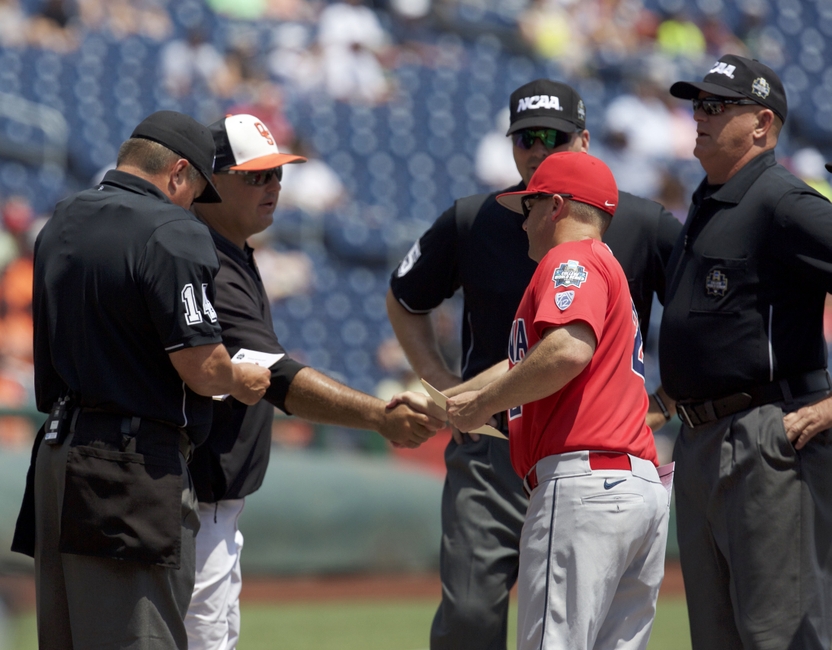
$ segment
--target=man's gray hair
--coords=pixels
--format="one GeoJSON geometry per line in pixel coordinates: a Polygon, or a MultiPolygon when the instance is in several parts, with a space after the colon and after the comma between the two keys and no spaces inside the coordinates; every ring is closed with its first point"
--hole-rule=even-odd
{"type": "MultiPolygon", "coordinates": [[[[155,175],[163,172],[170,168],[181,156],[155,141],[143,138],[130,138],[123,143],[118,151],[117,166],[130,165],[135,167],[150,175],[155,175]]],[[[190,163],[187,169],[187,180],[193,183],[202,177],[201,173],[190,163]]]]}

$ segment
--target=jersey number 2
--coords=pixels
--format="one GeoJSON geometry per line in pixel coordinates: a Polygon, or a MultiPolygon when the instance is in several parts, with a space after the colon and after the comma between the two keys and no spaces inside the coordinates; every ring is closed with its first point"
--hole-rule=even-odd
{"type": "Polygon", "coordinates": [[[639,320],[637,310],[631,301],[632,307],[633,320],[635,327],[634,346],[632,356],[632,370],[644,380],[645,378],[645,370],[643,344],[642,336],[639,325],[639,320]]]}

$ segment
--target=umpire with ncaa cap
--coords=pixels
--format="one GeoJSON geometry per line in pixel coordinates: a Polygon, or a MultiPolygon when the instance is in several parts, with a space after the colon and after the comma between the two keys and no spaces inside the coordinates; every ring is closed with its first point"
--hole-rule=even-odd
{"type": "Polygon", "coordinates": [[[259,400],[268,385],[269,371],[251,364],[231,365],[212,304],[218,260],[208,230],[188,209],[194,201],[220,201],[210,175],[215,148],[209,130],[184,114],[164,110],[147,117],[120,148],[116,169],[107,173],[100,185],[62,201],[37,238],[34,254],[34,355],[37,408],[50,414],[37,436],[13,549],[35,557],[39,648],[48,649],[94,648],[186,649],[187,639],[183,622],[194,583],[194,536],[199,526],[195,497],[186,463],[192,448],[208,436],[212,414],[212,395],[229,393],[249,405],[259,400]]]}
{"type": "Polygon", "coordinates": [[[693,194],[689,214],[668,266],[668,284],[660,336],[660,367],[665,389],[675,401],[683,424],[675,446],[678,536],[694,649],[829,649],[832,642],[832,430],[832,401],[823,333],[823,311],[826,294],[832,291],[832,204],[776,162],[773,151],[787,114],[786,94],[778,75],[758,61],[727,54],[715,63],[702,82],[677,82],[669,90],[674,97],[692,100],[698,130],[694,151],[707,175],[693,194]]]}
{"type": "MultiPolygon", "coordinates": [[[[438,349],[430,312],[462,287],[464,299],[462,326],[462,381],[506,360],[507,343],[515,312],[537,266],[529,256],[529,241],[522,227],[524,217],[498,204],[496,192],[459,199],[421,236],[392,275],[386,303],[391,324],[416,373],[452,396],[461,379],[448,369],[438,349]]],[[[454,433],[445,453],[447,471],[442,500],[442,538],[440,560],[442,599],[431,628],[431,650],[494,650],[506,647],[509,593],[517,578],[520,534],[528,502],[520,480],[510,462],[508,441],[482,436],[454,433]]],[[[515,90],[510,97],[510,125],[507,135],[512,138],[514,157],[522,182],[501,192],[523,191],[537,167],[553,152],[589,150],[585,105],[577,92],[566,84],[539,78],[515,90]]],[[[653,292],[663,297],[665,264],[682,225],[657,203],[620,192],[619,208],[604,238],[624,268],[643,331],[646,335],[653,292]]],[[[664,415],[653,398],[647,424],[658,429],[671,415],[664,415]]],[[[501,431],[508,432],[504,414],[499,415],[501,431]]]]}
{"type": "Polygon", "coordinates": [[[215,402],[213,425],[208,440],[195,451],[191,467],[199,503],[201,526],[196,542],[196,576],[194,592],[185,622],[191,650],[222,650],[236,648],[240,630],[239,596],[241,587],[240,558],[244,538],[236,525],[247,495],[260,488],[269,462],[274,407],[315,422],[374,430],[401,446],[415,447],[444,425],[444,414],[424,396],[412,396],[424,411],[432,410],[440,417],[432,418],[402,404],[387,410],[385,402],[343,385],[287,356],[274,332],[269,302],[247,238],[270,227],[281,189],[282,165],[306,162],[304,157],[281,153],[267,127],[256,116],[243,114],[226,116],[209,127],[217,149],[213,180],[225,200],[221,203],[195,205],[196,214],[209,226],[220,260],[214,305],[222,328],[223,342],[235,356],[259,352],[281,356],[271,367],[271,381],[263,400],[252,407],[233,399],[215,402]]]}

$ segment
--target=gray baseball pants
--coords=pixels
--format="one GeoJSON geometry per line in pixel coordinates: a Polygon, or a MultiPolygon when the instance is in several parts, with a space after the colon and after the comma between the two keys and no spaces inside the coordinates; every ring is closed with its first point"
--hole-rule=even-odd
{"type": "Polygon", "coordinates": [[[520,479],[511,466],[508,441],[482,435],[478,442],[467,441],[459,446],[452,439],[445,451],[447,472],[442,499],[442,538],[440,556],[440,571],[442,583],[442,600],[433,621],[430,636],[430,650],[506,650],[509,592],[517,580],[520,536],[528,503],[520,479]]]}
{"type": "Polygon", "coordinates": [[[37,457],[35,488],[37,532],[35,554],[38,641],[40,650],[66,650],[92,648],[99,650],[187,650],[187,638],[183,620],[187,611],[194,584],[194,536],[199,524],[195,497],[184,458],[180,456],[183,477],[182,514],[181,568],[175,569],[129,561],[62,553],[58,549],[67,455],[72,437],[71,433],[60,447],[41,444],[37,457]]]}
{"type": "Polygon", "coordinates": [[[769,404],[694,428],[683,426],[675,446],[678,537],[694,650],[829,650],[832,639],[832,429],[819,434],[798,452],[784,434],[783,413],[823,397],[820,393],[789,404],[769,404]]]}
{"type": "Polygon", "coordinates": [[[520,566],[518,585],[518,650],[644,650],[647,646],[656,610],[656,603],[663,576],[668,527],[670,493],[652,462],[630,456],[631,469],[591,469],[588,450],[547,456],[536,463],[536,475],[540,483],[532,492],[521,539],[520,566]]]}

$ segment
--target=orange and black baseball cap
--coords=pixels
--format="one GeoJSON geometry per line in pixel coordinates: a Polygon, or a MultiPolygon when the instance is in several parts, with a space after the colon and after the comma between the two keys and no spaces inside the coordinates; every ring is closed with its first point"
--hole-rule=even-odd
{"type": "Polygon", "coordinates": [[[206,189],[194,201],[201,203],[218,203],[222,200],[212,181],[212,174],[215,151],[214,141],[208,128],[187,115],[174,111],[164,110],[153,113],[137,125],[130,137],[147,139],[158,143],[189,161],[207,181],[206,189]]]}
{"type": "Polygon", "coordinates": [[[672,96],[682,99],[697,99],[701,91],[720,97],[732,99],[749,99],[771,110],[785,122],[788,109],[784,86],[776,73],[770,68],[759,61],[735,55],[727,54],[717,60],[701,82],[678,81],[669,88],[672,96]]]}
{"type": "Polygon", "coordinates": [[[501,194],[496,197],[500,204],[512,211],[522,213],[522,199],[526,196],[538,194],[566,194],[571,195],[572,200],[588,204],[608,213],[613,216],[618,203],[618,190],[613,174],[604,162],[586,153],[569,151],[554,153],[546,157],[534,173],[526,190],[501,194]]]}
{"type": "Polygon", "coordinates": [[[249,171],[262,171],[276,168],[286,164],[307,162],[306,157],[280,152],[276,142],[270,131],[260,119],[250,114],[229,115],[208,126],[217,150],[213,168],[214,172],[221,172],[230,170],[249,171]]]}

